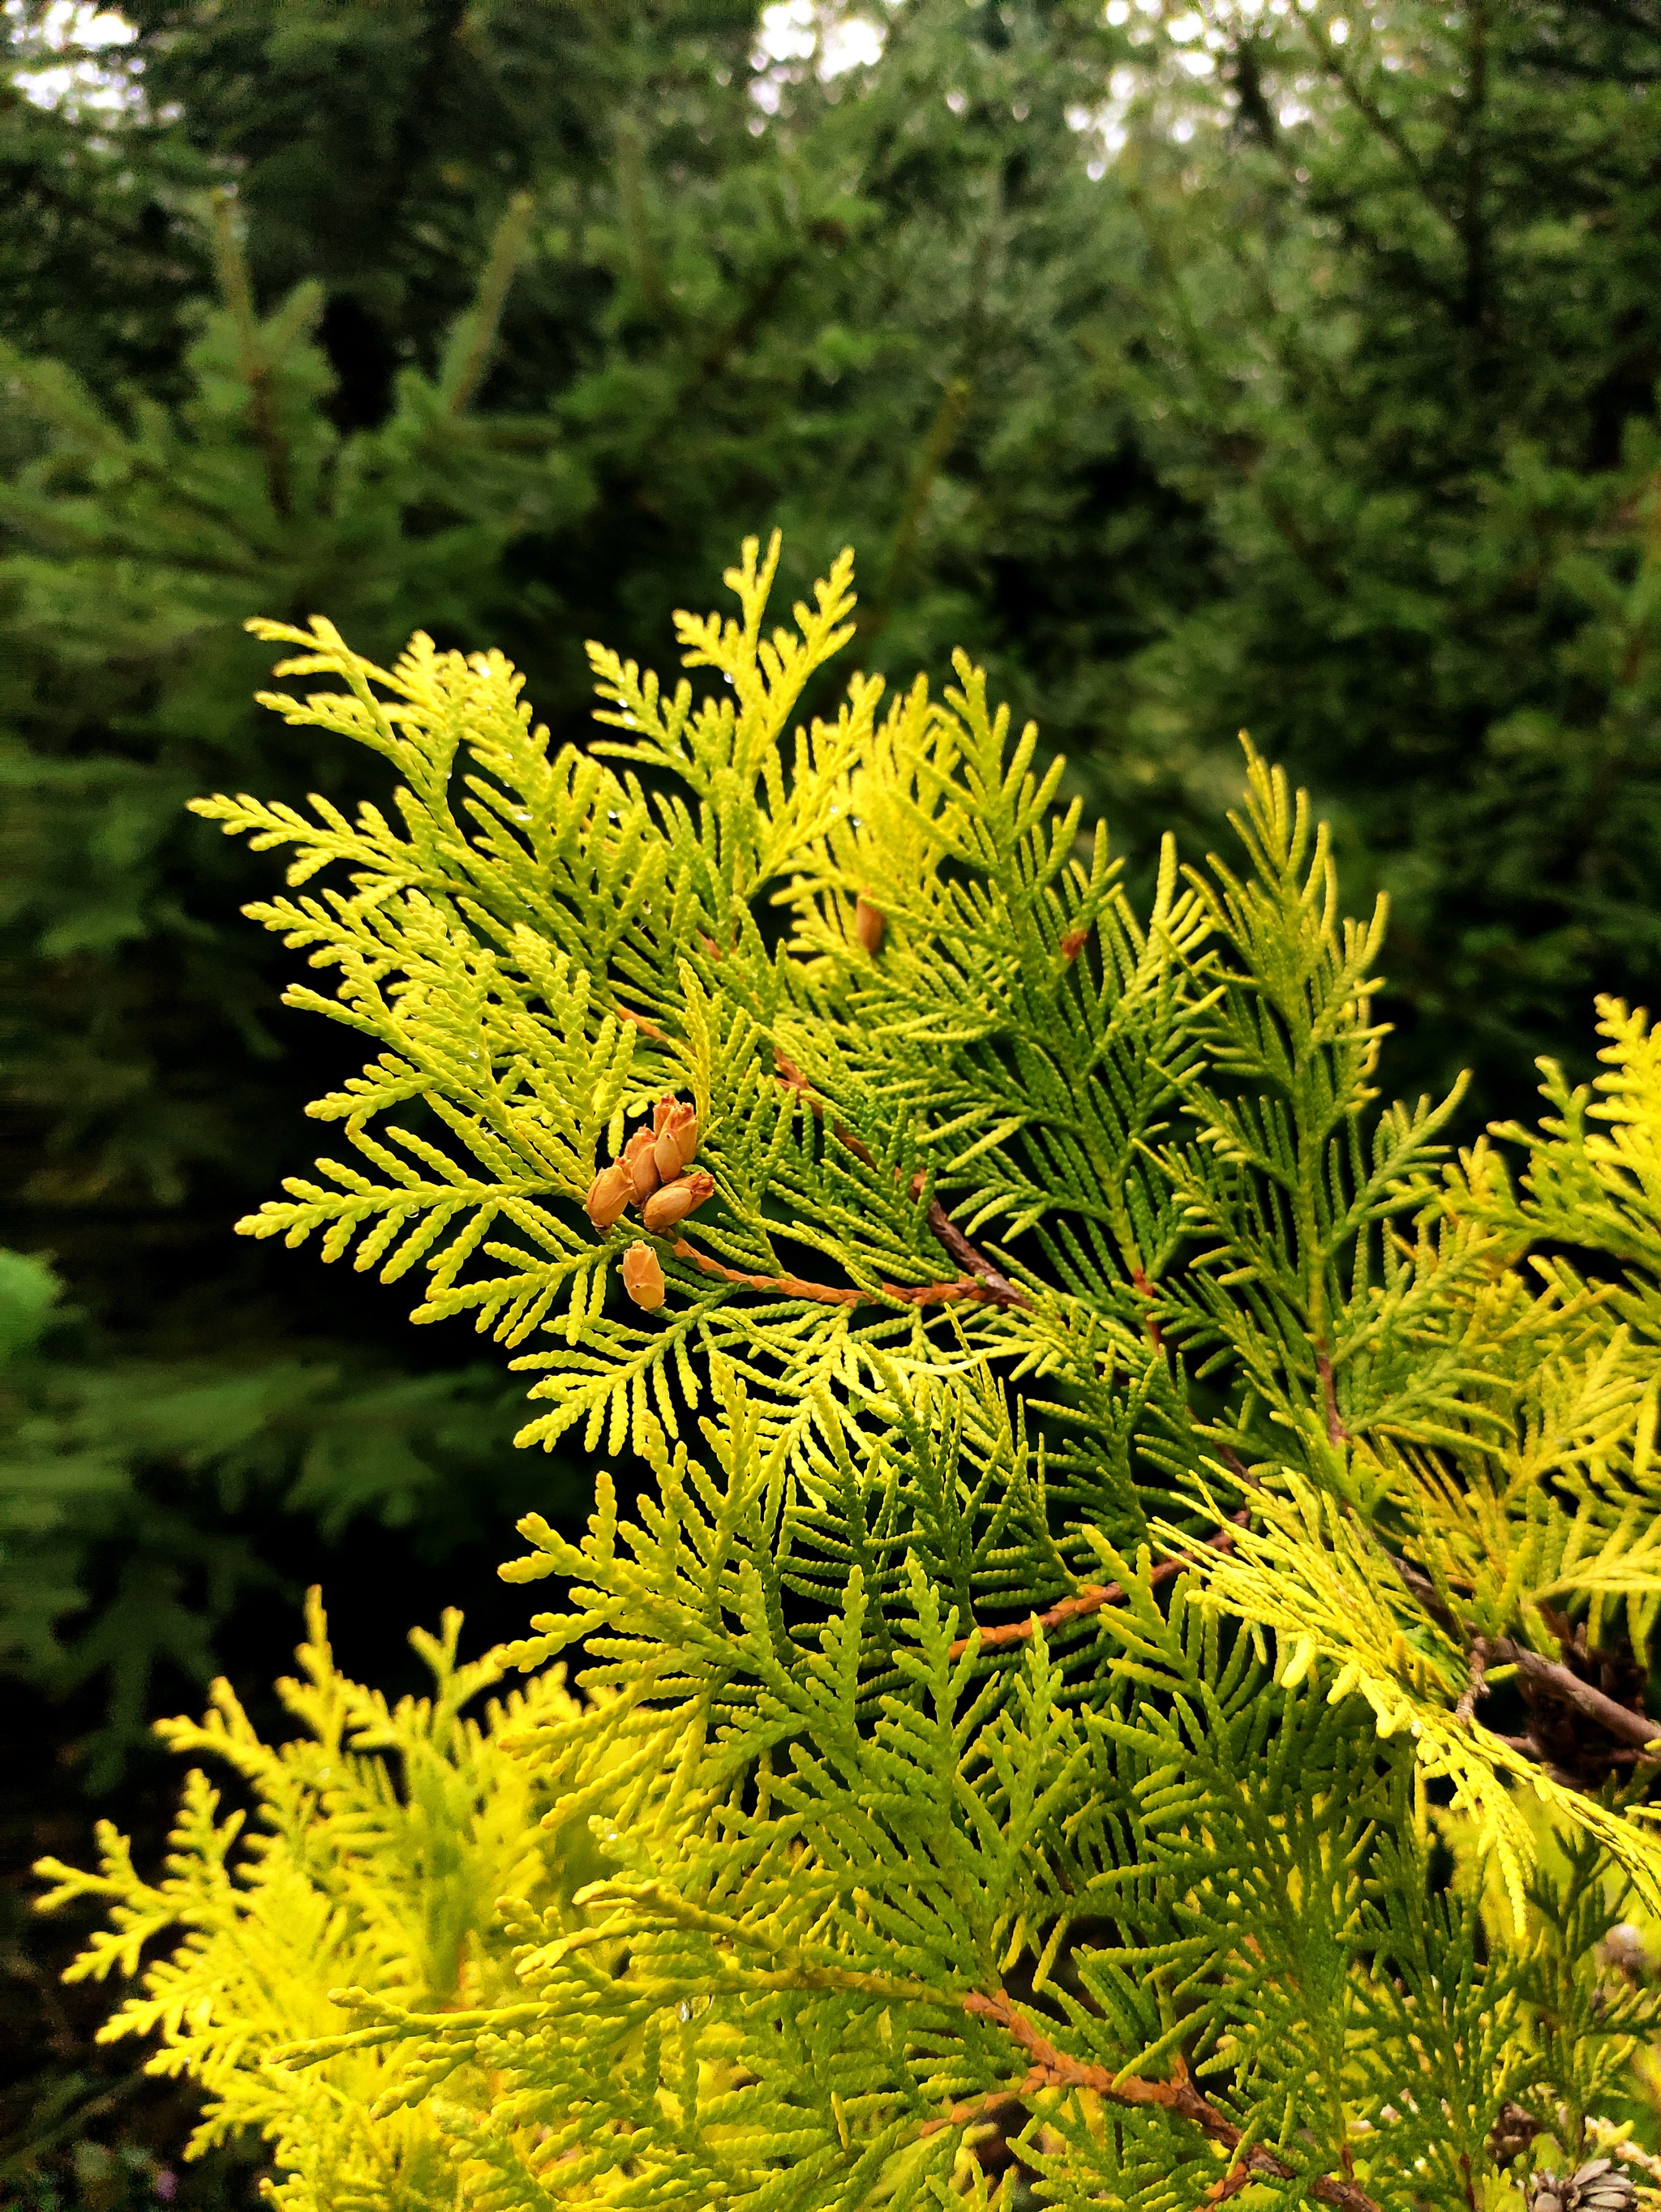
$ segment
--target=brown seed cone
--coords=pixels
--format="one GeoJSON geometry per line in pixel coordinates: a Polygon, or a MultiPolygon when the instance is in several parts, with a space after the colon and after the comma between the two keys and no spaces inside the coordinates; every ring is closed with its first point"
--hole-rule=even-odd
{"type": "Polygon", "coordinates": [[[856,936],[861,945],[867,955],[874,957],[881,947],[885,929],[885,915],[861,895],[856,902],[855,921],[856,936]]]}
{"type": "Polygon", "coordinates": [[[630,1177],[633,1200],[642,1205],[656,1188],[660,1179],[654,1156],[655,1139],[650,1128],[641,1127],[630,1139],[622,1156],[621,1164],[630,1177]]]}
{"type": "Polygon", "coordinates": [[[1497,2166],[1504,2166],[1512,2162],[1542,2131],[1542,2124],[1518,2102],[1507,2100],[1502,2104],[1486,2142],[1487,2153],[1497,2166]]]}
{"type": "Polygon", "coordinates": [[[647,1202],[642,1211],[645,1225],[652,1234],[665,1235],[713,1194],[715,1187],[713,1176],[703,1171],[697,1171],[662,1186],[647,1202]]]}
{"type": "Polygon", "coordinates": [[[602,1231],[613,1224],[624,1212],[633,1196],[632,1181],[627,1170],[619,1163],[614,1163],[599,1173],[590,1186],[584,1206],[593,1225],[602,1231]]]}
{"type": "Polygon", "coordinates": [[[1652,1966],[1638,1929],[1625,1922],[1610,1928],[1597,1952],[1600,1964],[1611,1972],[1617,1972],[1634,1985],[1641,1985],[1652,1966]]]}
{"type": "Polygon", "coordinates": [[[624,1290],[632,1301],[647,1311],[655,1311],[662,1306],[665,1295],[665,1279],[660,1262],[650,1245],[638,1240],[627,1249],[622,1259],[621,1273],[624,1290]]]}
{"type": "Polygon", "coordinates": [[[697,1154],[699,1134],[695,1108],[666,1095],[654,1109],[653,1124],[654,1139],[654,1156],[661,1182],[669,1182],[691,1165],[697,1154]]]}

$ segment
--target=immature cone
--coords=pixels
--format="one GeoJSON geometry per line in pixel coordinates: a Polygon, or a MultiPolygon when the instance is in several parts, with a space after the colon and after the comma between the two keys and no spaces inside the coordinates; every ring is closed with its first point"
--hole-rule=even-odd
{"type": "Polygon", "coordinates": [[[1087,940],[1089,933],[1086,928],[1078,927],[1070,930],[1064,934],[1059,943],[1062,958],[1070,963],[1075,959],[1087,940]]]}
{"type": "Polygon", "coordinates": [[[1606,1968],[1619,1972],[1634,1984],[1641,1984],[1651,1969],[1651,1962],[1639,1930],[1629,1923],[1620,1923],[1610,1928],[1602,1944],[1597,1947],[1598,1960],[1606,1968]]]}
{"type": "Polygon", "coordinates": [[[1543,2124],[1515,2100],[1504,2101],[1485,2144],[1488,2155],[1497,2166],[1504,2166],[1512,2162],[1542,2131],[1543,2124]]]}
{"type": "Polygon", "coordinates": [[[654,1235],[666,1235],[712,1194],[715,1187],[713,1176],[704,1171],[697,1171],[663,1186],[644,1204],[643,1217],[646,1227],[654,1235]]]}
{"type": "Polygon", "coordinates": [[[1573,2175],[1561,2178],[1549,2171],[1530,2176],[1525,2189],[1530,2212],[1634,2212],[1638,2201],[1635,2186],[1624,2172],[1615,2168],[1610,2159],[1601,2158],[1583,2164],[1573,2175]]]}
{"type": "Polygon", "coordinates": [[[656,1188],[660,1178],[654,1156],[655,1138],[652,1130],[642,1127],[631,1137],[624,1149],[620,1164],[630,1178],[633,1200],[642,1204],[656,1188]]]}
{"type": "Polygon", "coordinates": [[[695,1108],[666,1095],[654,1109],[653,1126],[654,1139],[654,1157],[660,1181],[667,1182],[684,1171],[697,1156],[698,1133],[695,1108]]]}
{"type": "Polygon", "coordinates": [[[627,1295],[644,1310],[655,1311],[662,1305],[665,1294],[665,1280],[660,1263],[650,1246],[638,1240],[625,1249],[621,1264],[622,1280],[627,1295]]]}
{"type": "Polygon", "coordinates": [[[867,955],[874,957],[881,947],[885,927],[885,918],[883,912],[861,896],[855,903],[855,931],[860,945],[867,955]]]}
{"type": "Polygon", "coordinates": [[[585,1200],[585,1207],[595,1229],[603,1231],[612,1225],[624,1212],[634,1194],[630,1172],[619,1163],[614,1163],[595,1176],[585,1200]]]}

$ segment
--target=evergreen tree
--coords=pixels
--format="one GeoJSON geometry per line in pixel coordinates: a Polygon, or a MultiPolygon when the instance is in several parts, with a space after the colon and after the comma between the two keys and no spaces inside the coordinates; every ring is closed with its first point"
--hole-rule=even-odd
{"type": "Polygon", "coordinates": [[[1313,787],[1358,864],[1396,897],[1395,1013],[1405,1024],[1405,1072],[1434,1083],[1453,1061],[1475,1065],[1482,1103],[1512,1104],[1516,1071],[1542,1050],[1579,1054],[1578,1008],[1592,989],[1652,992],[1661,964],[1652,884],[1661,842],[1661,757],[1655,751],[1658,301],[1654,21],[1644,9],[1551,4],[1256,9],[1225,0],[1180,10],[1116,7],[1135,46],[1098,125],[1125,134],[1126,188],[1145,228],[1142,431],[1165,471],[1206,507],[1218,586],[1137,664],[1142,726],[1205,759],[1242,726],[1313,787]]]}
{"type": "MultiPolygon", "coordinates": [[[[0,108],[0,337],[7,341],[0,592],[9,1243],[52,1256],[66,1296],[30,1261],[0,1279],[10,1347],[0,1421],[3,1662],[57,1685],[107,1674],[114,1702],[100,1775],[170,1668],[200,1673],[300,1516],[410,1528],[407,1571],[512,1508],[511,1393],[447,1330],[406,1351],[370,1285],[341,1297],[223,1235],[252,1190],[297,1167],[295,1106],[340,1079],[338,1060],[267,1012],[274,976],[230,917],[258,878],[177,811],[203,785],[344,797],[338,757],[303,726],[263,731],[244,704],[257,659],[234,632],[247,613],[331,608],[377,659],[419,623],[447,645],[499,637],[560,738],[579,728],[587,635],[640,655],[717,563],[737,516],[785,520],[795,590],[852,534],[867,559],[860,659],[901,670],[975,636],[998,686],[1072,752],[1071,786],[1109,810],[1145,908],[1165,823],[1210,839],[1239,788],[1239,725],[1313,787],[1353,882],[1394,894],[1393,1056],[1409,1094],[1476,1063],[1458,1122],[1521,1108],[1535,1052],[1590,1073],[1579,1010],[1589,991],[1654,991],[1654,23],[1628,0],[1304,9],[915,0],[872,11],[882,59],[823,76],[837,11],[776,10],[763,41],[749,8],[237,4],[133,9],[137,38],[102,58],[142,94],[119,108],[0,108]]],[[[28,0],[6,22],[33,38],[49,11],[28,0]]]]}
{"type": "MultiPolygon", "coordinates": [[[[58,361],[107,396],[125,380],[158,395],[177,396],[177,373],[188,313],[210,274],[199,229],[185,215],[189,198],[206,182],[198,161],[166,130],[126,116],[109,132],[96,131],[72,114],[42,107],[0,76],[0,338],[32,354],[58,361]]],[[[3,453],[11,465],[17,425],[7,424],[3,453]]]]}
{"type": "Polygon", "coordinates": [[[422,635],[390,670],[357,655],[327,621],[255,627],[291,650],[267,705],[393,763],[396,810],[215,797],[198,811],[289,859],[288,889],[253,911],[306,964],[287,998],[366,1040],[363,1067],[312,1108],[344,1141],[241,1225],[423,1286],[416,1319],[469,1313],[536,1376],[525,1443],[635,1444],[653,1478],[630,1510],[606,1475],[580,1541],[531,1514],[510,1581],[557,1583],[513,1662],[580,1653],[581,1705],[544,1686],[476,1784],[446,1863],[423,1845],[438,1788],[337,1778],[340,1751],[412,1750],[429,1725],[317,1680],[301,1707],[324,1742],[271,1759],[238,1720],[173,1732],[258,1777],[271,1832],[240,1887],[204,1782],[192,1783],[169,1885],[145,1884],[112,1832],[99,1875],[41,1870],[115,1910],[81,1970],[132,1972],[150,1935],[188,1929],[110,2032],[161,2031],[158,2068],[192,2069],[216,2099],[208,2130],[251,2122],[277,2147],[280,2204],[328,2203],[343,2109],[358,2108],[362,2203],[514,2212],[571,2201],[818,2207],[989,2201],[1158,2208],[1195,2202],[1631,2212],[1661,2124],[1647,2049],[1660,2021],[1640,1933],[1661,1918],[1647,1681],[1661,1588],[1654,1455],[1661,1345],[1661,1038],[1606,998],[1597,1083],[1577,1089],[1546,1064],[1547,1118],[1447,1155],[1456,1097],[1379,1107],[1377,973],[1385,918],[1344,919],[1328,838],[1281,775],[1249,753],[1238,858],[1183,867],[1171,846],[1140,911],[1112,859],[964,656],[943,697],[855,673],[839,708],[788,734],[810,682],[857,635],[849,558],[770,628],[777,548],[728,571],[737,615],[678,617],[684,678],[672,684],[594,646],[603,743],[555,747],[502,655],[441,653],[422,635]],[[528,1862],[462,1989],[453,1940],[476,1836],[512,1859],[486,1779],[528,1862]],[[316,1919],[338,1894],[330,1947],[369,1957],[371,1978],[320,1997],[291,1895],[316,1919]],[[448,2147],[444,2172],[367,2151],[405,2112],[410,2141],[448,2147]],[[586,1825],[598,1870],[581,1886],[536,1844],[586,1825]],[[442,1929],[445,1970],[411,1954],[409,1928],[442,1929]]]}
{"type": "MultiPolygon", "coordinates": [[[[506,215],[478,293],[434,377],[405,372],[396,411],[378,431],[340,432],[320,408],[330,378],[313,343],[314,289],[262,320],[253,309],[230,203],[217,204],[223,307],[210,317],[188,359],[192,399],[113,411],[58,364],[4,359],[15,422],[30,425],[33,454],[0,493],[12,549],[3,567],[13,653],[0,694],[0,718],[34,739],[9,750],[9,927],[36,961],[9,1009],[6,1068],[27,1141],[22,1198],[81,1301],[81,1342],[54,1334],[7,1439],[7,1488],[20,1499],[6,1542],[5,1584],[23,1608],[4,1626],[8,1659],[62,1686],[107,1672],[112,1692],[110,1750],[136,1738],[157,1657],[210,1671],[207,1637],[261,1571],[237,1514],[246,1495],[312,1514],[326,1530],[370,1511],[395,1525],[422,1515],[437,1547],[469,1529],[461,1473],[489,1467],[506,1440],[500,1401],[474,1367],[423,1377],[313,1306],[276,1324],[254,1279],[215,1262],[219,1225],[234,1208],[240,1146],[277,1144],[261,1073],[283,1047],[263,1017],[264,981],[215,922],[234,902],[236,885],[179,831],[184,800],[210,761],[236,760],[247,726],[227,697],[241,669],[236,623],[253,595],[275,582],[301,606],[331,591],[397,624],[449,599],[458,613],[494,602],[502,543],[560,491],[543,449],[520,457],[468,412],[525,229],[522,202],[506,215]],[[66,1651],[42,1609],[84,1605],[90,1568],[108,1602],[66,1651]]],[[[278,772],[327,789],[327,771],[291,753],[278,772]]]]}

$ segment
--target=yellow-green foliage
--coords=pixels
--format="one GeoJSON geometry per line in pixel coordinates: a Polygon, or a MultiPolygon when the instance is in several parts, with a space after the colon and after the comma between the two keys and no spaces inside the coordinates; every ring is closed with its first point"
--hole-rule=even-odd
{"type": "MultiPolygon", "coordinates": [[[[159,1938],[173,1947],[142,1969],[142,1993],[129,1996],[102,2032],[105,2039],[159,2035],[149,2071],[191,2076],[208,2094],[193,2152],[246,2128],[269,2138],[277,2178],[267,2191],[281,2212],[416,2212],[462,2203],[454,2158],[431,2112],[419,2106],[376,2111],[392,2070],[381,2052],[357,2051],[297,2071],[283,2062],[293,2044],[338,2033],[353,1984],[401,1992],[412,2004],[459,2011],[500,2004],[514,1979],[495,1911],[504,1894],[544,1902],[599,1864],[581,1832],[573,1865],[539,1823],[547,1802],[532,1771],[503,1747],[508,1726],[575,1712],[556,1672],[542,1674],[475,1720],[463,1711],[504,1674],[500,1654],[458,1665],[459,1613],[447,1613],[441,1638],[417,1632],[411,1638],[435,1675],[432,1696],[388,1703],[336,1670],[317,1593],[312,1593],[300,1679],[278,1685],[283,1704],[307,1732],[276,1748],[259,1740],[228,1684],[216,1683],[205,1720],[162,1722],[158,1730],[173,1748],[233,1768],[252,1806],[221,1814],[221,1796],[199,1769],[189,1773],[163,1875],[151,1885],[135,1873],[126,1841],[103,1822],[97,1875],[45,1861],[40,1870],[57,1883],[44,1907],[88,1896],[108,1902],[110,1921],[70,1970],[71,1978],[140,1974],[140,1951],[159,1938]]],[[[484,2107],[491,2092],[487,2076],[464,2069],[448,2085],[453,2102],[484,2107]]]]}
{"type": "Polygon", "coordinates": [[[444,2130],[480,2212],[541,2212],[560,2203],[827,2212],[976,2196],[989,2130],[1015,2184],[1065,2208],[1170,2212],[1220,2199],[1458,2212],[1511,2203],[1527,2166],[1649,2111],[1640,2059],[1658,2019],[1653,1987],[1609,1968],[1603,1939],[1624,1910],[1661,1919],[1661,1866],[1640,1700],[1661,1588],[1657,1403],[1661,1328],[1661,1048],[1642,1015],[1603,1006],[1604,1077],[1584,1093],[1548,1069],[1548,1120],[1446,1157],[1451,1101],[1380,1107],[1375,988],[1385,915],[1346,921],[1326,837],[1281,777],[1248,752],[1238,862],[1163,863],[1145,913],[1000,710],[966,659],[943,699],[855,675],[837,716],[788,734],[807,680],[853,634],[846,561],[787,630],[763,631],[772,557],[731,571],[739,619],[678,617],[685,664],[719,678],[702,700],[593,647],[610,739],[551,753],[505,662],[413,646],[394,670],[374,668],[318,621],[282,672],[334,679],[278,711],[368,744],[397,768],[396,816],[216,799],[200,811],[293,855],[289,895],[254,910],[335,985],[289,994],[369,1040],[364,1072],[313,1109],[352,1146],[243,1225],[426,1283],[417,1319],[471,1312],[539,1377],[526,1441],[632,1443],[653,1477],[626,1520],[607,1474],[581,1539],[529,1516],[511,1580],[554,1577],[559,1595],[512,1656],[528,1667],[578,1650],[585,1705],[548,1699],[514,1734],[557,1830],[586,1820],[607,1863],[580,1893],[551,1887],[507,1911],[515,1984],[459,2006],[405,1974],[368,1974],[305,2065],[384,2064],[379,2110],[444,2130]],[[644,1144],[679,1194],[672,1221],[607,1164],[644,1144]]]}

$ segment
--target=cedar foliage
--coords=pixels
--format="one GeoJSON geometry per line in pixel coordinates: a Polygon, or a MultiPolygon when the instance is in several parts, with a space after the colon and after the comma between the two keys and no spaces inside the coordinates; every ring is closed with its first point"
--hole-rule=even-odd
{"type": "Polygon", "coordinates": [[[502,642],[562,735],[581,719],[585,635],[640,653],[726,556],[734,513],[783,522],[794,592],[849,534],[868,550],[861,651],[872,666],[937,665],[968,635],[1019,714],[1038,713],[1147,889],[1165,826],[1209,842],[1237,793],[1239,726],[1314,793],[1357,884],[1390,889],[1397,921],[1389,1006],[1407,1090],[1475,1070],[1462,1130],[1526,1104],[1527,1067],[1542,1049],[1586,1073],[1579,1010],[1594,990],[1652,996],[1656,844],[1653,82],[1644,7],[1380,3],[1363,18],[1235,9],[914,0],[882,13],[882,61],[824,80],[811,52],[764,52],[750,6],[144,2],[131,11],[139,102],[118,115],[0,107],[0,331],[11,345],[0,457],[9,1243],[52,1255],[85,1325],[42,1340],[70,1459],[104,1366],[192,1415],[126,1459],[49,1628],[11,1644],[52,1688],[107,1675],[119,1749],[158,1664],[203,1671],[261,1553],[297,1551],[319,1523],[418,1527],[430,1552],[471,1542],[513,1491],[502,1413],[446,1335],[405,1350],[389,1305],[309,1299],[224,1233],[252,1191],[294,1166],[295,1106],[334,1079],[326,1052],[266,1016],[274,976],[230,921],[252,878],[179,819],[189,791],[228,781],[296,801],[338,774],[326,747],[247,714],[254,663],[234,624],[265,607],[299,623],[323,605],[381,661],[411,631],[502,642]],[[376,1449],[374,1407],[415,1393],[475,1450],[376,1449]],[[215,222],[211,195],[231,179],[238,220],[215,222]]]}
{"type": "MultiPolygon", "coordinates": [[[[385,1971],[329,1998],[354,2024],[249,2056],[284,2163],[302,2170],[317,2069],[377,2064],[379,2124],[407,2112],[449,2146],[443,2199],[501,2212],[569,2201],[786,2206],[1000,2202],[1506,2206],[1582,2159],[1579,2203],[1628,2206],[1650,2162],[1654,1993],[1631,1964],[1661,1911],[1646,1687],[1661,1585],[1655,1450],[1661,1327],[1661,1048],[1644,1015],[1605,998],[1594,1085],[1545,1066],[1547,1115],[1449,1152],[1456,1097],[1381,1105],[1378,973],[1385,915],[1345,919],[1328,836],[1281,774],[1250,752],[1236,858],[1163,861],[1144,906],[969,659],[941,696],[855,674],[840,708],[792,727],[811,679],[855,635],[849,557],[770,629],[777,551],[750,540],[728,578],[737,616],[678,617],[681,680],[591,647],[606,738],[555,748],[502,655],[440,653],[421,635],[391,669],[362,659],[326,621],[257,627],[293,650],[266,704],[393,761],[394,810],[204,799],[199,811],[289,859],[287,890],[252,909],[310,969],[289,997],[366,1040],[364,1066],[310,1109],[346,1140],[241,1225],[423,1286],[416,1319],[466,1313],[535,1378],[524,1442],[635,1448],[653,1478],[630,1510],[607,1475],[580,1539],[530,1515],[508,1580],[556,1588],[508,1659],[535,1669],[573,1650],[582,1702],[549,1690],[514,1725],[501,1787],[543,1794],[548,1828],[593,1836],[597,1877],[503,1902],[514,1980],[459,2003],[385,1971]]],[[[149,1978],[127,2020],[226,2097],[227,1955],[267,1940],[256,1886],[149,1978]]],[[[100,1882],[119,1910],[87,1963],[113,1960],[165,1915],[110,1839],[100,1882]]],[[[183,1882],[216,1881],[222,1846],[198,1808],[180,1832],[183,1882]]],[[[353,1818],[319,1800],[313,1833],[325,1867],[357,1850],[353,1818]]],[[[431,2202],[413,2177],[365,2203],[431,2202]]]]}
{"type": "MultiPolygon", "coordinates": [[[[228,1683],[219,1682],[205,1720],[158,1724],[168,1747],[229,1768],[257,1809],[252,1828],[198,1769],[190,1774],[161,1880],[143,1882],[112,1823],[99,1824],[104,1866],[92,1877],[52,1862],[49,1909],[86,1899],[109,1907],[112,1923],[71,1972],[76,1978],[132,1976],[143,1949],[165,1931],[184,1931],[179,1950],[107,2023],[106,2039],[163,2032],[150,2071],[196,2075],[210,2100],[190,2148],[198,2158],[240,2130],[265,2132],[286,2179],[271,2197],[286,2212],[450,2202],[446,2139],[428,2112],[406,2107],[383,2118],[372,2111],[390,2075],[379,2054],[350,2054],[293,2076],[279,2062],[295,2036],[338,2033],[343,2015],[325,1993],[331,1983],[366,1977],[435,2004],[499,2002],[512,1988],[511,1965],[492,1917],[496,1896],[507,1885],[539,1901],[581,1881],[586,1838],[563,1863],[539,1823],[547,1804],[529,1769],[505,1752],[505,1731],[539,1712],[575,1710],[551,1674],[488,1707],[483,1725],[463,1711],[504,1673],[499,1655],[459,1666],[459,1614],[447,1613],[439,1638],[417,1632],[410,1640],[434,1676],[430,1696],[389,1701],[339,1674],[316,1591],[311,1593],[299,1678],[277,1685],[284,1709],[307,1732],[276,1749],[263,1743],[228,1683]]],[[[488,2102],[487,2077],[453,2080],[450,2098],[488,2102]]]]}
{"type": "MultiPolygon", "coordinates": [[[[751,13],[492,10],[457,58],[446,9],[409,9],[411,41],[384,68],[385,9],[138,10],[148,95],[184,107],[166,138],[188,182],[239,174],[237,204],[174,203],[186,242],[212,240],[220,294],[138,422],[120,356],[89,362],[82,389],[50,362],[9,361],[17,442],[0,602],[13,647],[0,720],[10,730],[8,944],[18,988],[5,1008],[15,1243],[52,1252],[85,1324],[43,1345],[68,1461],[106,1367],[186,1417],[158,1425],[56,1585],[70,1602],[22,1664],[56,1691],[107,1673],[114,1711],[94,1767],[106,1779],[158,1665],[204,1673],[228,1620],[256,1588],[251,1561],[355,1523],[408,1528],[426,1556],[471,1543],[520,1495],[501,1410],[453,1337],[407,1350],[388,1301],[295,1296],[290,1276],[232,1248],[228,1224],[274,1174],[296,1164],[294,1109],[334,1073],[328,1054],[269,1014],[276,974],[230,920],[253,879],[181,811],[189,792],[232,779],[297,799],[335,786],[339,762],[301,732],[270,733],[246,705],[258,664],[234,624],[273,604],[297,620],[323,605],[384,657],[419,623],[449,638],[500,635],[528,665],[557,720],[579,709],[585,678],[566,638],[657,621],[720,562],[735,506],[834,506],[856,484],[879,544],[933,480],[916,473],[940,400],[934,349],[891,323],[896,295],[878,233],[907,220],[916,287],[958,349],[981,280],[958,262],[1016,125],[917,158],[913,82],[823,112],[836,143],[791,150],[749,132],[751,13]],[[362,180],[362,222],[332,222],[338,176],[392,141],[422,157],[362,180]],[[411,70],[444,92],[411,137],[411,70]],[[298,291],[305,207],[332,210],[298,291]],[[326,99],[329,130],[291,131],[289,102],[326,99]],[[517,102],[510,145],[478,138],[517,102]],[[508,201],[520,185],[535,197],[528,228],[508,201]]],[[[1060,347],[1047,328],[1004,319],[982,339],[1027,387],[1032,438],[1060,347]]],[[[1008,222],[1010,246],[1036,252],[1051,217],[1036,185],[1008,222]]],[[[1006,498],[1036,481],[1030,447],[1001,469],[1006,498]]],[[[954,52],[941,25],[923,65],[937,77],[954,52]]],[[[40,1564],[21,1536],[11,1552],[20,1583],[40,1564]]]]}

